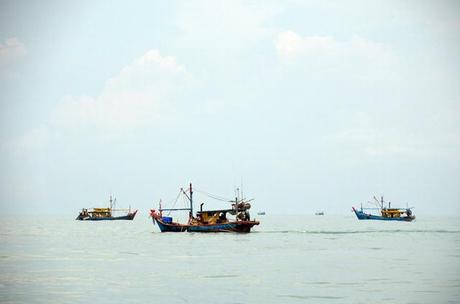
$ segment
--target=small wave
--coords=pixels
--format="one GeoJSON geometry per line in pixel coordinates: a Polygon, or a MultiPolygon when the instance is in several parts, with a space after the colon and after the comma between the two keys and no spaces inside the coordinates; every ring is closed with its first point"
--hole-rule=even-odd
{"type": "Polygon", "coordinates": [[[332,296],[325,296],[307,295],[292,295],[286,294],[288,295],[278,295],[277,297],[287,298],[300,299],[307,299],[305,300],[312,299],[324,299],[328,300],[339,299],[344,299],[344,297],[332,296]]]}
{"type": "Polygon", "coordinates": [[[230,274],[226,275],[211,275],[203,276],[203,278],[213,279],[224,278],[234,278],[239,277],[239,275],[235,275],[230,274]]]}
{"type": "Polygon", "coordinates": [[[133,252],[123,251],[119,253],[122,254],[135,255],[139,255],[139,253],[133,252]]]}
{"type": "Polygon", "coordinates": [[[331,284],[330,282],[320,281],[317,281],[313,282],[307,284],[318,285],[327,285],[331,284]]]}
{"type": "Polygon", "coordinates": [[[425,293],[434,294],[441,293],[441,291],[437,290],[416,290],[413,292],[420,293],[425,293]]]}
{"type": "Polygon", "coordinates": [[[394,230],[366,230],[344,231],[326,231],[320,230],[322,231],[310,230],[282,230],[262,231],[258,231],[253,233],[280,233],[315,234],[337,235],[348,234],[370,234],[377,233],[375,234],[388,233],[429,233],[452,234],[459,234],[460,231],[456,230],[408,230],[396,229],[394,230]]]}

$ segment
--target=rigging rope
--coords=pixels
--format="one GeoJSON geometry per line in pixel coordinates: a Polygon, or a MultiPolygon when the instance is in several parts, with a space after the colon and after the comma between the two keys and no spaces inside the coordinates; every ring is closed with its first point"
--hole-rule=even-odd
{"type": "Polygon", "coordinates": [[[194,190],[197,192],[201,193],[207,196],[216,200],[227,202],[231,201],[231,200],[226,198],[209,193],[205,191],[201,190],[195,188],[194,190]]]}
{"type": "MultiPolygon", "coordinates": [[[[181,192],[182,191],[179,191],[178,195],[177,195],[175,200],[171,209],[173,209],[175,206],[180,196],[181,192]]],[[[172,210],[170,210],[167,215],[168,216],[171,214],[172,210]]]]}

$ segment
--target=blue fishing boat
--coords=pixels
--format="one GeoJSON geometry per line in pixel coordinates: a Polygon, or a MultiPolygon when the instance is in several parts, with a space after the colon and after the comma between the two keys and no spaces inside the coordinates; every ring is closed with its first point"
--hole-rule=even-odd
{"type": "Polygon", "coordinates": [[[249,209],[251,208],[249,201],[237,196],[234,201],[229,201],[233,203],[231,209],[207,210],[203,212],[203,202],[200,206],[200,210],[193,217],[193,191],[191,183],[187,193],[182,187],[179,193],[185,195],[190,205],[186,208],[162,208],[161,203],[158,210],[152,209],[150,213],[153,223],[158,225],[161,232],[228,232],[249,233],[252,227],[260,223],[250,219],[249,209]],[[173,211],[189,211],[189,221],[185,224],[174,222],[172,217],[168,216],[163,216],[163,212],[170,212],[173,211]],[[234,215],[235,219],[229,219],[227,215],[234,215]]]}
{"type": "Polygon", "coordinates": [[[113,208],[117,199],[112,200],[112,196],[110,196],[109,204],[109,208],[95,208],[89,209],[83,208],[82,210],[76,218],[76,220],[87,221],[92,221],[115,220],[133,220],[138,210],[131,212],[131,208],[127,209],[115,209],[113,208]],[[128,213],[121,215],[117,216],[114,214],[120,212],[128,213]]]}
{"type": "Polygon", "coordinates": [[[161,232],[186,232],[188,228],[189,225],[172,222],[172,217],[167,217],[161,216],[161,211],[157,214],[155,210],[151,210],[151,215],[154,224],[157,223],[161,232]]]}
{"type": "Polygon", "coordinates": [[[395,221],[411,221],[415,220],[415,216],[412,212],[413,207],[400,208],[392,207],[390,202],[388,202],[388,207],[386,206],[382,195],[380,202],[374,195],[374,199],[377,203],[377,208],[364,208],[362,207],[358,210],[352,207],[353,212],[354,212],[359,220],[372,220],[395,221]],[[376,211],[377,214],[373,214],[372,211],[376,211]]]}

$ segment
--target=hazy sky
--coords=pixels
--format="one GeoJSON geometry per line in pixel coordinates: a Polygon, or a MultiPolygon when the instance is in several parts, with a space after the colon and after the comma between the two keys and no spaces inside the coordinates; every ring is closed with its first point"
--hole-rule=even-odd
{"type": "MultiPolygon", "coordinates": [[[[272,213],[313,213],[321,209],[327,213],[349,214],[351,208],[382,194],[395,204],[416,206],[415,214],[435,212],[460,214],[460,5],[457,1],[76,1],[0,1],[0,201],[2,213],[56,213],[75,214],[80,208],[104,205],[110,193],[116,194],[120,206],[130,204],[144,212],[161,198],[168,201],[176,196],[178,188],[192,181],[196,187],[222,196],[231,197],[242,179],[247,197],[255,197],[254,208],[272,213]]],[[[209,209],[223,205],[208,201],[209,209]]]]}

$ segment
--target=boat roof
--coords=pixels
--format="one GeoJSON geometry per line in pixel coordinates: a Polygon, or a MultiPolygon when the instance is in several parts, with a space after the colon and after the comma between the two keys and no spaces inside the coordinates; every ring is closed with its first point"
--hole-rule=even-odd
{"type": "Polygon", "coordinates": [[[384,207],[383,209],[378,207],[363,207],[360,209],[367,210],[385,210],[389,211],[396,210],[406,210],[413,209],[413,207],[409,207],[393,208],[394,207],[390,208],[386,208],[384,207]]]}
{"type": "Polygon", "coordinates": [[[113,209],[109,208],[91,208],[93,209],[89,209],[88,212],[109,212],[113,209]]]}
{"type": "Polygon", "coordinates": [[[209,210],[197,211],[197,214],[208,213],[215,213],[224,212],[224,213],[232,211],[234,209],[221,209],[217,210],[209,210]]]}

